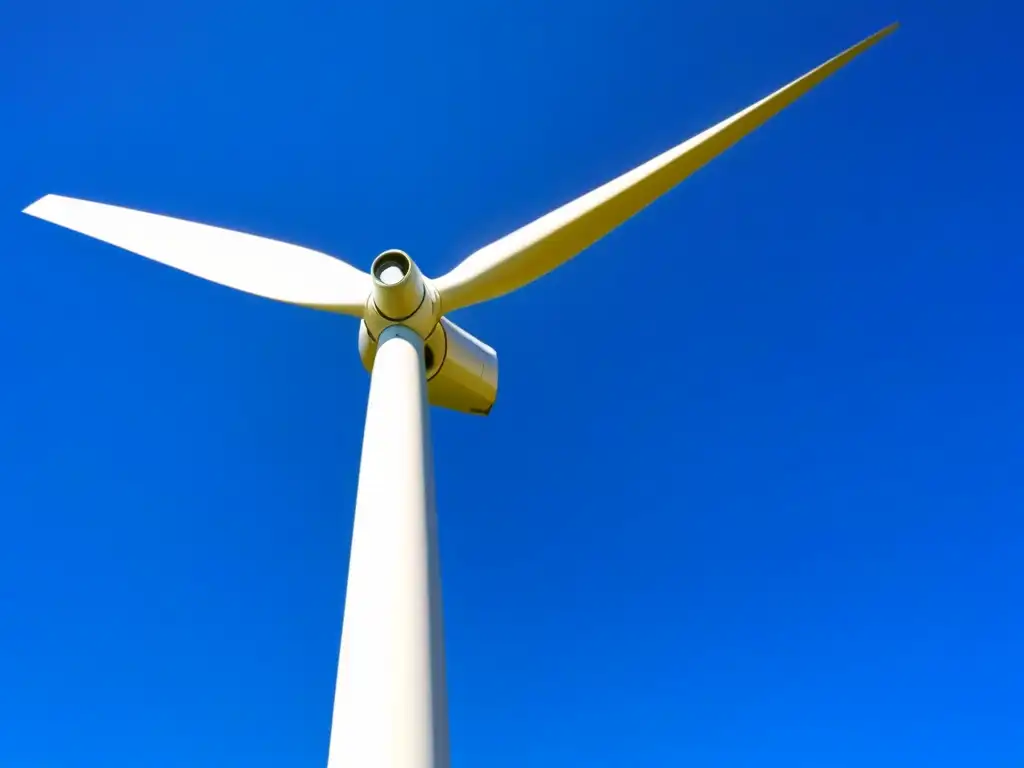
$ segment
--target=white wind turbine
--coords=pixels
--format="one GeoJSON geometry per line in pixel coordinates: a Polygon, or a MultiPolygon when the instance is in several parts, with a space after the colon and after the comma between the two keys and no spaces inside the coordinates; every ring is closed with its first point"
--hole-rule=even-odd
{"type": "Polygon", "coordinates": [[[25,212],[222,285],[272,299],[360,318],[359,351],[365,367],[372,372],[363,442],[328,761],[328,768],[448,768],[449,751],[439,563],[428,404],[481,415],[489,413],[497,393],[497,358],[494,350],[448,320],[445,313],[505,295],[557,268],[655,200],[895,29],[894,23],[750,107],[659,156],[474,253],[437,280],[426,279],[406,253],[392,249],[375,258],[369,275],[333,257],[301,247],[202,224],[50,194],[26,208],[25,212]]]}

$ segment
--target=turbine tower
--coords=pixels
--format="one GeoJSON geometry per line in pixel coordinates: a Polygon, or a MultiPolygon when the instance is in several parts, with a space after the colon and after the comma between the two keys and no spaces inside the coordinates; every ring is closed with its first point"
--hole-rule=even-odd
{"type": "Polygon", "coordinates": [[[359,318],[358,352],[371,377],[362,449],[327,768],[449,768],[449,749],[437,526],[428,412],[430,405],[486,416],[496,400],[498,373],[496,351],[449,320],[447,313],[510,293],[563,264],[682,181],[896,28],[894,23],[746,109],[630,171],[468,256],[450,272],[434,280],[425,277],[406,253],[392,249],[377,256],[367,274],[331,256],[295,245],[170,217],[56,195],[45,195],[24,212],[224,286],[272,299],[359,318]]]}

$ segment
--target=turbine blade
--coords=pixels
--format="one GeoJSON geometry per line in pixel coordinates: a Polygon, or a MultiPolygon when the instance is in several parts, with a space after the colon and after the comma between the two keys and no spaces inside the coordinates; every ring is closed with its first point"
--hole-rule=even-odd
{"type": "Polygon", "coordinates": [[[25,213],[106,242],[201,278],[248,293],[284,302],[361,317],[371,285],[369,276],[344,262],[310,249],[257,236],[165,216],[51,194],[45,196],[26,208],[25,213]]]}
{"type": "Polygon", "coordinates": [[[434,281],[446,312],[499,297],[536,280],[570,259],[634,215],[869,48],[896,29],[896,23],[869,37],[762,100],[696,136],[598,188],[473,253],[448,273],[434,281]]]}

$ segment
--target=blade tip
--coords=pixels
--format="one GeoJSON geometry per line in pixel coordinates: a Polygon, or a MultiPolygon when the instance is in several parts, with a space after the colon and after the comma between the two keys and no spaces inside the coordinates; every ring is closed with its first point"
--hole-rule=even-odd
{"type": "Polygon", "coordinates": [[[888,36],[899,29],[900,25],[900,21],[894,21],[877,32],[871,37],[876,41],[888,36]]]}
{"type": "Polygon", "coordinates": [[[45,211],[53,201],[59,198],[59,195],[47,194],[32,203],[23,209],[23,213],[39,218],[42,218],[45,211]]]}
{"type": "Polygon", "coordinates": [[[900,22],[896,21],[870,35],[847,51],[857,54],[864,52],[894,32],[900,27],[900,22]]]}

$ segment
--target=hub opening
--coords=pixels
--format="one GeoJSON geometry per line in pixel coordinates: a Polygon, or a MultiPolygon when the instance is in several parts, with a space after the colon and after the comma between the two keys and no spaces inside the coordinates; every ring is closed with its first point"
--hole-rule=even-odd
{"type": "Polygon", "coordinates": [[[399,250],[390,250],[379,255],[375,260],[371,268],[371,272],[374,278],[383,285],[390,286],[397,285],[407,276],[411,268],[411,263],[408,255],[399,250]]]}

